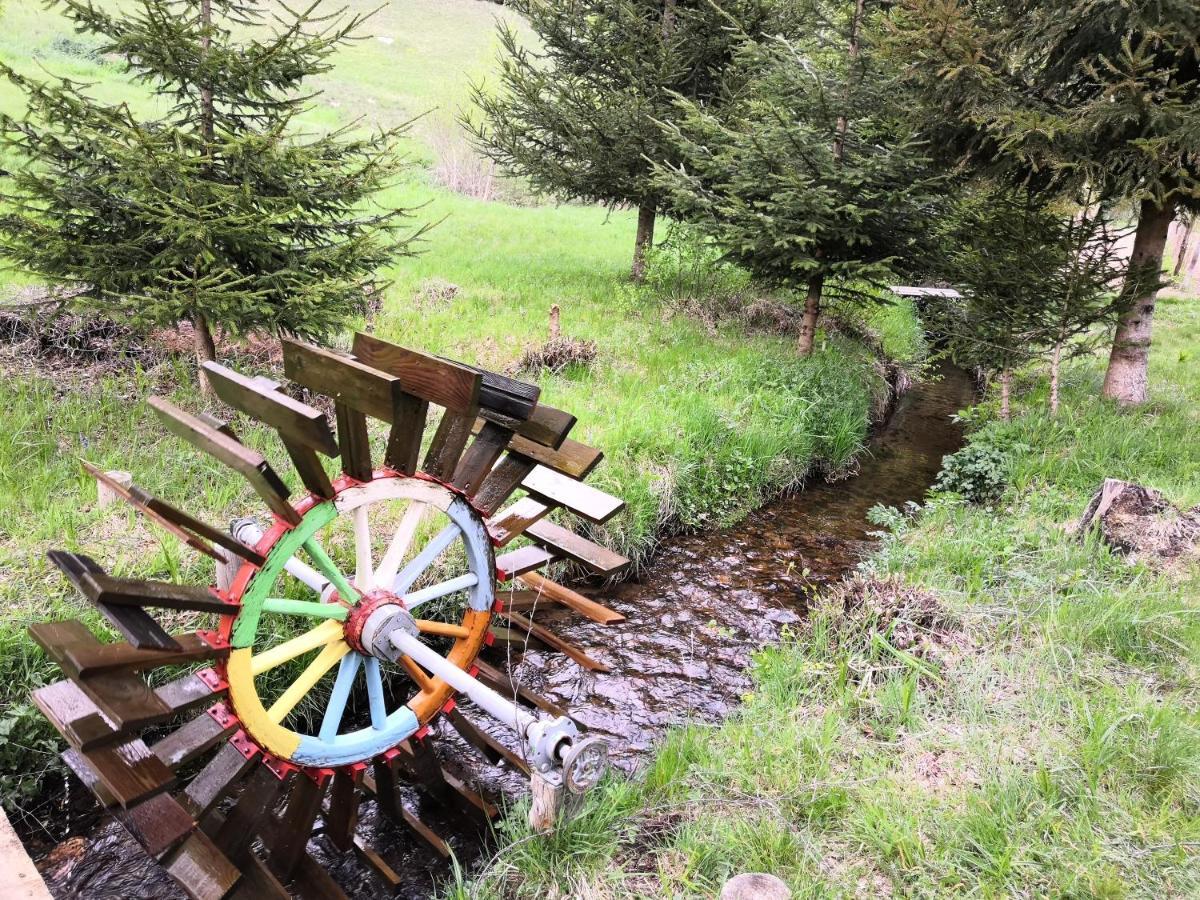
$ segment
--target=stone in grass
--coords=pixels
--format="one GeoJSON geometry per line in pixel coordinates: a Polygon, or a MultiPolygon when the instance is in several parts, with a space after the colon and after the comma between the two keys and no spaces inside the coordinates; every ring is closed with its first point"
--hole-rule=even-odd
{"type": "Polygon", "coordinates": [[[743,873],[730,878],[723,887],[719,896],[721,900],[789,900],[791,892],[786,883],[773,875],[762,873],[743,873]]]}

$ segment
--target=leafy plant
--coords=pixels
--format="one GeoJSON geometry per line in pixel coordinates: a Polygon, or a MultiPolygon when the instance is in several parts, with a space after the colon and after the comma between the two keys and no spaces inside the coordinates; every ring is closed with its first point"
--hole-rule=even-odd
{"type": "Polygon", "coordinates": [[[998,447],[985,442],[973,442],[962,449],[944,458],[943,467],[934,484],[935,490],[955,493],[974,503],[988,503],[999,499],[1008,483],[1009,471],[1009,458],[1006,452],[998,447]]]}

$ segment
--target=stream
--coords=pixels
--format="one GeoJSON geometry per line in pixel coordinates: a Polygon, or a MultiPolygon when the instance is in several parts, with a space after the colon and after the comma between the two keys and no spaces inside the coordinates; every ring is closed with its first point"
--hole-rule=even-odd
{"type": "MultiPolygon", "coordinates": [[[[589,732],[609,738],[614,765],[632,773],[670,726],[690,722],[716,723],[728,714],[751,685],[746,668],[755,649],[777,640],[781,628],[802,619],[810,593],[842,578],[871,548],[867,510],[878,504],[897,506],[921,499],[939,471],[942,458],[962,445],[962,432],[950,416],[974,401],[973,385],[967,373],[943,363],[933,379],[918,384],[900,398],[886,424],[876,431],[853,478],[812,484],[757,511],[733,528],[678,537],[665,541],[643,579],[594,592],[595,599],[627,616],[625,623],[604,627],[548,603],[536,619],[610,668],[608,673],[589,672],[559,653],[529,648],[511,668],[517,680],[566,708],[589,732]]],[[[172,899],[184,896],[119,825],[107,821],[66,839],[38,860],[38,866],[55,897],[172,899]]],[[[399,827],[378,823],[372,803],[364,807],[359,832],[404,879],[395,897],[429,897],[449,870],[424,844],[399,827]]],[[[447,765],[491,793],[513,800],[527,790],[527,779],[514,770],[485,765],[448,725],[438,723],[436,733],[447,765]]],[[[478,825],[454,813],[422,807],[421,813],[451,844],[467,869],[495,847],[478,825]]],[[[352,854],[338,856],[319,837],[309,846],[348,893],[359,899],[386,895],[379,882],[352,854]]],[[[492,649],[493,661],[504,662],[505,650],[492,649]]],[[[512,735],[494,734],[513,747],[512,735]]]]}

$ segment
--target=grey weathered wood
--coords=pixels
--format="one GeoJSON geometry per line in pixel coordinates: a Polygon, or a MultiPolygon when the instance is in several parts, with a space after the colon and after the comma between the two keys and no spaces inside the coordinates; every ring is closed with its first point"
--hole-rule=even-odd
{"type": "Polygon", "coordinates": [[[496,576],[498,580],[507,581],[519,575],[541,567],[554,559],[554,554],[548,552],[543,548],[535,546],[526,546],[495,557],[496,576]]]}
{"type": "Polygon", "coordinates": [[[522,487],[532,495],[548,503],[561,506],[588,520],[598,524],[605,523],[624,508],[624,501],[596,489],[543,466],[537,466],[522,482],[522,487]]]}
{"type": "Polygon", "coordinates": [[[224,402],[274,428],[285,439],[332,457],[338,454],[337,443],[325,413],[309,405],[294,399],[278,390],[271,390],[249,378],[214,362],[205,362],[203,366],[215,393],[224,402]]]}
{"type": "Polygon", "coordinates": [[[559,556],[571,559],[585,566],[598,574],[610,576],[626,570],[631,563],[628,559],[565,528],[547,520],[542,520],[529,525],[525,530],[525,534],[535,542],[559,556]]]}

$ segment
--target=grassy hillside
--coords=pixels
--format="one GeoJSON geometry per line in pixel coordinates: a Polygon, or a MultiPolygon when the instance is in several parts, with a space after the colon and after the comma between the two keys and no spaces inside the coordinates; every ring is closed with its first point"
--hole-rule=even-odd
{"type": "MultiPolygon", "coordinates": [[[[548,307],[559,303],[566,334],[597,342],[598,356],[592,366],[541,379],[544,401],[578,414],[577,436],[604,449],[608,458],[593,480],[627,499],[629,510],[609,525],[608,540],[642,561],[665,526],[690,527],[731,520],[816,467],[843,466],[861,445],[873,397],[884,388],[867,351],[845,339],[829,339],[812,359],[797,360],[790,337],[748,333],[735,319],[706,323],[681,314],[652,291],[631,289],[626,276],[635,225],[630,213],[576,205],[513,206],[470,199],[439,187],[426,169],[465,92],[468,78],[487,74],[494,52],[493,21],[503,8],[474,0],[413,0],[388,4],[370,26],[374,35],[348,49],[318,85],[326,91],[308,118],[315,128],[361,119],[365,125],[405,120],[436,106],[414,130],[412,175],[382,198],[384,203],[420,206],[419,219],[438,223],[416,259],[400,260],[388,275],[394,280],[372,325],[382,337],[503,370],[519,359],[527,346],[544,341],[548,307]]],[[[121,508],[95,509],[95,487],[80,471],[77,458],[133,472],[138,484],[218,524],[261,508],[247,487],[215,463],[202,459],[153,424],[141,399],[156,390],[198,410],[191,362],[185,353],[145,367],[72,368],[53,357],[31,368],[9,358],[0,386],[0,601],[6,612],[0,624],[0,763],[6,772],[29,773],[54,762],[57,750],[24,697],[53,672],[23,632],[30,620],[89,615],[43,558],[51,546],[78,547],[122,574],[206,582],[211,569],[121,508]]],[[[149,101],[61,20],[35,4],[8,3],[0,17],[0,56],[25,73],[50,72],[90,82],[96,96],[146,108],[149,101]]],[[[922,340],[910,309],[895,306],[871,321],[893,354],[919,354],[922,340]]],[[[239,434],[289,473],[275,437],[236,418],[239,434]]],[[[30,280],[20,273],[0,272],[0,296],[30,280]]],[[[226,345],[236,364],[264,371],[264,361],[226,345]]],[[[19,96],[0,86],[0,107],[19,113],[19,96]]],[[[34,785],[20,776],[4,782],[9,797],[34,785]]]]}
{"type": "MultiPolygon", "coordinates": [[[[675,731],[639,781],[614,781],[590,800],[584,815],[552,840],[528,840],[515,816],[495,867],[461,896],[712,896],[732,872],[770,871],[788,880],[796,897],[1196,897],[1200,893],[1200,568],[1129,562],[1092,536],[1085,540],[1067,531],[1106,476],[1135,481],[1160,490],[1182,509],[1200,503],[1200,380],[1194,360],[1200,340],[1200,302],[1162,300],[1151,365],[1151,406],[1124,412],[1096,399],[1105,361],[1097,356],[1070,367],[1061,417],[1045,414],[1046,383],[1035,374],[1024,379],[1014,422],[985,424],[971,438],[971,452],[997,447],[1008,488],[995,504],[971,504],[953,495],[935,496],[915,517],[880,511],[888,536],[856,584],[816,603],[812,616],[783,645],[761,651],[754,666],[756,689],[739,713],[719,727],[675,731]]],[[[986,404],[974,417],[982,424],[992,411],[986,404]]]]}

